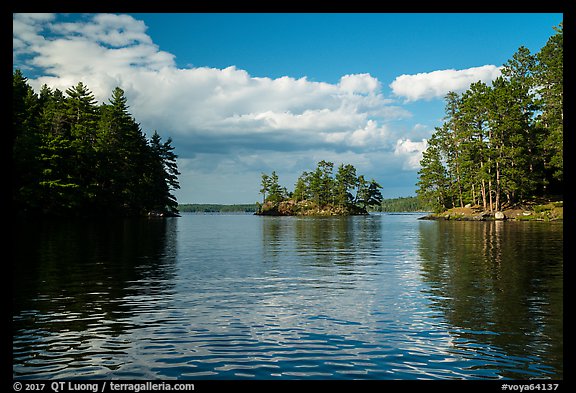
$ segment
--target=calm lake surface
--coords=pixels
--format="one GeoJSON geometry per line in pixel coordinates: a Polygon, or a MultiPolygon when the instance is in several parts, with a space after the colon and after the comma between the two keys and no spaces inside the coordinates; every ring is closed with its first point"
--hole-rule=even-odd
{"type": "Polygon", "coordinates": [[[15,229],[13,278],[13,374],[14,378],[169,379],[488,379],[563,378],[563,225],[558,223],[528,222],[448,222],[416,220],[423,214],[373,214],[366,217],[314,218],[184,214],[181,218],[117,220],[99,222],[71,221],[20,222],[15,229]]]}

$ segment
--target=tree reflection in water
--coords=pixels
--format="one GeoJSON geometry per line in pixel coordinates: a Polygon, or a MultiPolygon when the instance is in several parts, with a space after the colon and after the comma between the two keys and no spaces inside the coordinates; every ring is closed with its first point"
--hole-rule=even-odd
{"type": "MultiPolygon", "coordinates": [[[[533,366],[550,366],[553,378],[563,378],[554,370],[562,370],[563,354],[563,282],[562,225],[557,223],[491,222],[420,222],[419,230],[420,234],[419,251],[422,262],[422,278],[431,288],[427,290],[434,308],[442,311],[452,328],[454,337],[454,350],[472,354],[476,343],[482,343],[481,347],[505,352],[507,356],[533,359],[533,364],[525,364],[527,369],[533,366]],[[542,365],[541,359],[547,359],[547,365],[542,365]]],[[[514,370],[507,370],[504,374],[514,379],[514,370]]]]}

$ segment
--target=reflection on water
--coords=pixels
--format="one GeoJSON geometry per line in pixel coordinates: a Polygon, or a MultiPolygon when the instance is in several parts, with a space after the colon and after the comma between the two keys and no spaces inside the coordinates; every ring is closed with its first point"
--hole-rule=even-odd
{"type": "MultiPolygon", "coordinates": [[[[525,359],[523,361],[497,365],[503,368],[503,375],[510,377],[539,376],[542,371],[550,372],[554,377],[561,378],[563,355],[563,280],[562,225],[542,223],[484,222],[421,222],[419,226],[420,238],[419,251],[422,258],[422,279],[431,286],[426,292],[432,302],[432,307],[442,311],[455,337],[454,344],[455,349],[484,351],[487,356],[500,356],[499,351],[507,358],[525,359]]],[[[496,364],[485,364],[488,369],[496,364]]]]}
{"type": "Polygon", "coordinates": [[[114,355],[133,345],[122,336],[127,332],[138,328],[138,315],[158,307],[165,295],[170,293],[174,271],[174,219],[162,220],[129,220],[81,223],[74,221],[23,223],[17,229],[14,246],[13,285],[13,361],[15,374],[34,372],[49,373],[68,368],[80,368],[79,375],[101,370],[113,370],[122,365],[114,355]]]}
{"type": "MultiPolygon", "coordinates": [[[[262,223],[262,239],[263,249],[267,257],[274,258],[287,252],[295,252],[300,258],[301,263],[308,263],[318,266],[331,266],[352,267],[357,260],[365,260],[367,256],[376,255],[381,247],[381,222],[380,217],[327,217],[323,218],[305,217],[266,217],[262,223]]],[[[344,269],[339,271],[345,274],[346,270],[344,269]]]]}
{"type": "Polygon", "coordinates": [[[180,218],[94,222],[74,221],[18,223],[14,246],[13,307],[13,376],[25,378],[102,378],[165,379],[169,378],[264,379],[292,378],[437,379],[562,378],[562,225],[498,222],[475,223],[418,221],[415,215],[376,214],[365,217],[260,217],[248,215],[184,215],[180,218]]]}

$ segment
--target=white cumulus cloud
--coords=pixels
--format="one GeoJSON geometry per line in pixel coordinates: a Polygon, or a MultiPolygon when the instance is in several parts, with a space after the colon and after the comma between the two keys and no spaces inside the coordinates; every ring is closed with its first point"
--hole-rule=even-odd
{"type": "Polygon", "coordinates": [[[427,149],[427,142],[426,138],[421,141],[417,142],[412,141],[409,139],[398,139],[394,151],[394,155],[400,157],[403,162],[403,169],[410,170],[416,170],[420,168],[420,161],[421,161],[423,152],[427,149]]]}
{"type": "Polygon", "coordinates": [[[177,68],[173,55],[160,49],[147,34],[145,23],[127,15],[99,14],[69,22],[60,21],[56,15],[41,15],[15,14],[13,36],[19,47],[15,58],[26,54],[26,64],[41,71],[41,75],[29,81],[37,89],[43,84],[64,90],[80,81],[84,82],[100,101],[106,101],[114,87],[119,86],[125,90],[133,114],[147,130],[157,129],[162,133],[169,133],[196,145],[197,149],[207,146],[213,149],[219,145],[229,147],[230,138],[236,138],[237,143],[248,145],[256,143],[265,148],[267,144],[296,149],[325,143],[341,149],[363,147],[369,144],[373,147],[387,145],[384,121],[410,116],[407,111],[394,105],[381,93],[381,81],[367,73],[343,75],[337,83],[315,82],[304,77],[298,79],[287,76],[278,78],[254,77],[247,71],[232,66],[224,69],[205,67],[177,68]]]}
{"type": "Polygon", "coordinates": [[[380,89],[380,82],[375,78],[370,75],[365,73],[366,74],[362,74],[346,75],[342,76],[339,83],[341,90],[347,92],[351,94],[370,94],[380,89]]]}
{"type": "MultiPolygon", "coordinates": [[[[232,66],[223,68],[177,66],[174,55],[160,49],[148,34],[146,24],[128,15],[102,14],[79,15],[70,19],[57,14],[13,14],[13,66],[32,72],[29,83],[38,91],[43,84],[63,91],[81,81],[86,84],[100,102],[107,102],[115,86],[121,87],[125,92],[131,112],[147,133],[157,129],[161,135],[172,137],[182,164],[182,193],[192,193],[195,186],[188,186],[184,181],[206,177],[205,171],[215,170],[220,184],[227,184],[237,175],[231,175],[231,169],[252,179],[258,177],[266,162],[283,163],[293,178],[303,170],[313,169],[313,160],[328,159],[336,163],[347,162],[369,171],[392,170],[394,164],[401,170],[413,170],[423,142],[412,142],[404,136],[398,143],[399,131],[390,126],[393,120],[409,118],[411,114],[383,94],[381,81],[368,73],[343,75],[336,83],[320,82],[286,76],[275,78],[251,76],[249,71],[232,66]]],[[[403,79],[399,78],[395,83],[400,93],[403,79]]],[[[181,202],[191,202],[187,197],[181,202]]]]}
{"type": "Polygon", "coordinates": [[[480,81],[487,83],[491,82],[501,74],[500,67],[493,65],[483,65],[485,66],[476,67],[460,70],[449,69],[411,75],[404,74],[397,77],[390,85],[390,87],[395,95],[403,97],[408,101],[414,101],[423,99],[442,98],[450,91],[459,92],[465,91],[471,84],[480,81]]]}

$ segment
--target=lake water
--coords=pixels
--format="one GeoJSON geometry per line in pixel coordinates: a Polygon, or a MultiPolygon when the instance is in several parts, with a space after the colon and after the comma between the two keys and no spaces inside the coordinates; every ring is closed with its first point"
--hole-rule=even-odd
{"type": "Polygon", "coordinates": [[[13,280],[13,374],[14,378],[167,379],[436,379],[563,378],[563,225],[558,223],[528,222],[448,222],[416,220],[423,214],[373,214],[369,216],[327,218],[184,214],[181,218],[116,220],[98,222],[72,221],[19,222],[15,227],[13,280]]]}

